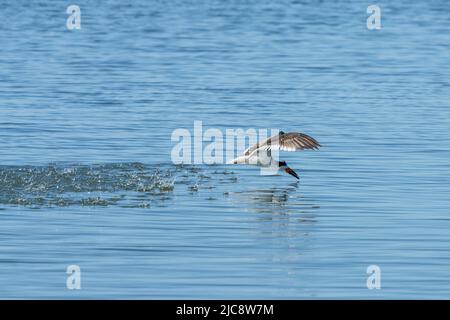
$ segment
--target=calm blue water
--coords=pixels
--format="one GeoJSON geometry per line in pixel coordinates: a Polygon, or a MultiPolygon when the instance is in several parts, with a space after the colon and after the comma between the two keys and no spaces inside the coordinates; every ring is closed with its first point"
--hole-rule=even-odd
{"type": "Polygon", "coordinates": [[[132,1],[74,1],[81,9],[81,30],[66,30],[66,1],[0,1],[0,298],[450,298],[450,66],[450,17],[448,1],[431,1],[420,3],[380,1],[382,30],[366,29],[367,1],[132,1]],[[281,154],[302,177],[298,184],[289,176],[260,176],[258,169],[223,165],[174,166],[171,162],[171,132],[178,128],[192,129],[194,120],[202,120],[205,128],[278,128],[285,131],[302,131],[314,137],[324,146],[321,150],[281,154]],[[66,289],[66,267],[73,264],[81,267],[82,290],[66,289]],[[381,290],[369,290],[366,286],[368,265],[381,267],[381,290]]]}

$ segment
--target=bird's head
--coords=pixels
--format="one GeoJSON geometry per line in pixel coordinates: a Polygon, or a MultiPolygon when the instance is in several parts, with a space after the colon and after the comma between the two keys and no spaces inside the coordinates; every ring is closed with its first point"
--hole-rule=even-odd
{"type": "Polygon", "coordinates": [[[285,161],[280,161],[279,164],[279,168],[283,169],[285,172],[293,176],[298,179],[299,179],[299,177],[298,175],[294,170],[289,167],[285,161]]]}

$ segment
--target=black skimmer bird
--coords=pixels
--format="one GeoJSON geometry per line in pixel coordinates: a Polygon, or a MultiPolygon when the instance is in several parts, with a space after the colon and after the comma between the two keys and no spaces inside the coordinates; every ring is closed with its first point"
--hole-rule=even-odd
{"type": "Polygon", "coordinates": [[[321,145],[313,138],[305,134],[297,132],[292,132],[286,133],[280,130],[279,134],[273,136],[261,142],[255,144],[244,151],[243,155],[236,158],[227,163],[230,164],[249,164],[264,167],[269,167],[274,166],[283,170],[287,173],[299,179],[298,175],[294,170],[289,167],[285,161],[277,161],[273,159],[271,149],[285,151],[297,151],[307,149],[317,150],[321,145]]]}

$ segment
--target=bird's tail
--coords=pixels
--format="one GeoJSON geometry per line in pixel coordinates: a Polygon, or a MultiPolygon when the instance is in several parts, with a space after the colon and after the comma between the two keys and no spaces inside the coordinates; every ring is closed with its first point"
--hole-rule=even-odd
{"type": "Polygon", "coordinates": [[[239,157],[238,157],[232,160],[227,162],[227,164],[245,164],[247,159],[246,158],[245,156],[241,156],[239,157]]]}

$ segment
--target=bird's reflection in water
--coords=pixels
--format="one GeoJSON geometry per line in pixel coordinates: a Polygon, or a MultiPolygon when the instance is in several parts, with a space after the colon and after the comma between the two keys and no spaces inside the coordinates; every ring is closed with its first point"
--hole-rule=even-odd
{"type": "Polygon", "coordinates": [[[228,199],[235,205],[251,214],[240,219],[250,219],[250,223],[254,226],[253,233],[255,240],[262,249],[251,254],[263,263],[269,265],[273,264],[277,266],[281,263],[286,263],[286,267],[281,271],[286,273],[286,279],[296,279],[301,272],[301,267],[305,262],[305,252],[310,250],[314,237],[310,237],[315,231],[319,207],[315,201],[302,194],[299,189],[299,184],[297,182],[281,186],[273,186],[263,189],[259,188],[255,189],[249,188],[244,191],[231,192],[228,199]]]}
{"type": "Polygon", "coordinates": [[[294,182],[284,186],[278,186],[265,189],[251,189],[244,191],[239,191],[230,193],[232,201],[244,205],[245,209],[251,211],[262,214],[258,219],[265,220],[290,220],[294,219],[299,222],[312,223],[315,221],[316,215],[315,211],[320,207],[314,201],[303,196],[298,190],[299,182],[294,182]]]}

